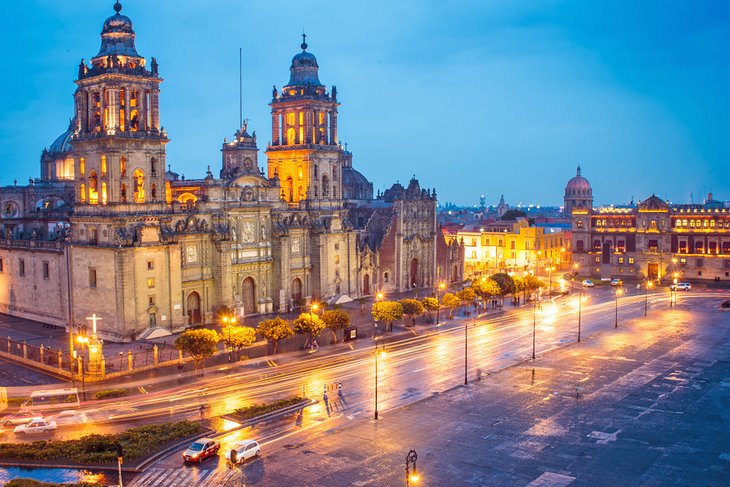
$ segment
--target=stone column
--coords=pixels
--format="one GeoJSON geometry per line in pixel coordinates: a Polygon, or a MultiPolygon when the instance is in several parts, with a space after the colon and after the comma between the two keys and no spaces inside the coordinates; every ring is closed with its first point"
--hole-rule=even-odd
{"type": "Polygon", "coordinates": [[[333,110],[330,114],[330,145],[337,145],[337,111],[333,110]]]}
{"type": "Polygon", "coordinates": [[[108,108],[109,128],[115,129],[115,131],[119,129],[119,112],[118,107],[119,91],[117,87],[107,90],[108,98],[108,108]]]}
{"type": "Polygon", "coordinates": [[[130,107],[130,89],[127,87],[124,91],[125,104],[124,105],[124,130],[127,131],[129,130],[130,112],[131,112],[130,107]]]}
{"type": "Polygon", "coordinates": [[[159,91],[157,90],[151,93],[151,102],[152,108],[151,106],[152,111],[151,115],[152,125],[152,129],[155,131],[159,131],[160,127],[159,118],[159,91]]]}

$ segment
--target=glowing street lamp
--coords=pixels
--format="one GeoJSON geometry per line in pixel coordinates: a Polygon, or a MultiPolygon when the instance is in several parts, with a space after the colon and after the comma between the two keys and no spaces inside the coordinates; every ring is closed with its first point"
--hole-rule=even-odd
{"type": "Polygon", "coordinates": [[[582,303],[587,300],[587,296],[584,296],[585,292],[583,288],[582,287],[579,294],[578,305],[578,332],[577,341],[580,342],[581,340],[581,325],[582,307],[582,303]]]}
{"type": "Polygon", "coordinates": [[[646,317],[648,313],[648,297],[649,289],[653,287],[653,282],[648,280],[647,280],[645,284],[645,305],[644,316],[646,317]]]}
{"type": "Polygon", "coordinates": [[[441,292],[445,289],[446,285],[444,282],[439,282],[438,286],[437,297],[437,318],[436,325],[438,326],[440,323],[440,318],[441,292]]]}
{"type": "MultiPolygon", "coordinates": [[[[377,335],[378,328],[377,327],[377,322],[374,315],[373,316],[373,322],[374,328],[373,339],[376,339],[377,335]]],[[[376,302],[380,302],[384,297],[384,294],[381,292],[377,292],[376,297],[376,302]]]]}
{"type": "Polygon", "coordinates": [[[417,468],[416,464],[417,460],[417,454],[415,450],[411,449],[408,453],[406,457],[406,487],[410,487],[411,483],[417,483],[420,477],[417,472],[417,468]]]}
{"type": "Polygon", "coordinates": [[[623,289],[621,288],[617,288],[615,292],[615,328],[618,328],[618,300],[619,296],[623,294],[623,289]]]}

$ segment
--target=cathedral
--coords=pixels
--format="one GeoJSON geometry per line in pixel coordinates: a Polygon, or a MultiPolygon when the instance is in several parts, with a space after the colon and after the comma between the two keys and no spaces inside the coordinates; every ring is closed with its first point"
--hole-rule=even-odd
{"type": "Polygon", "coordinates": [[[437,281],[455,282],[463,279],[463,247],[457,242],[447,243],[436,221],[436,190],[421,188],[415,177],[405,187],[398,183],[374,196],[373,185],[352,166],[352,154],[339,143],[337,124],[339,104],[335,85],[329,89],[319,81],[319,64],[304,41],[291,62],[289,81],[271,95],[271,138],[266,147],[266,170],[260,168],[257,136],[245,122],[222,146],[220,171],[209,168],[201,179],[184,179],[172,171],[166,159],[167,134],[161,123],[159,66],[154,56],[149,62],[136,51],[132,20],[121,13],[122,5],[117,1],[114,14],[103,23],[100,51],[88,62],[82,60],[78,67],[73,114],[68,129],[41,153],[41,176],[30,180],[27,186],[0,187],[0,311],[68,328],[94,313],[101,317],[98,334],[107,340],[130,341],[157,327],[176,332],[194,324],[212,322],[218,306],[233,307],[240,316],[287,312],[311,302],[346,295],[353,298],[434,286],[437,281]]]}

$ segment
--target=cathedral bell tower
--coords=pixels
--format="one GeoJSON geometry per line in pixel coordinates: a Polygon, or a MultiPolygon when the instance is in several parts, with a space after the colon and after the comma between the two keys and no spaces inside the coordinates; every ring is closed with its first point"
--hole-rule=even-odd
{"type": "Polygon", "coordinates": [[[323,207],[337,207],[342,202],[342,159],[337,137],[337,91],[335,86],[329,94],[318,78],[318,64],[315,56],[307,51],[306,36],[303,33],[302,51],[293,57],[290,69],[290,79],[280,94],[274,86],[272,100],[270,104],[272,117],[272,138],[266,152],[268,160],[268,178],[278,177],[281,183],[281,198],[293,206],[303,201],[323,207]]]}
{"type": "Polygon", "coordinates": [[[165,149],[168,139],[159,122],[159,85],[161,81],[156,60],[152,58],[149,70],[145,59],[136,52],[132,20],[121,14],[122,6],[117,0],[114,9],[115,13],[104,22],[101,34],[101,49],[88,66],[82,59],[79,68],[75,101],[76,123],[72,140],[75,167],[74,174],[77,205],[129,205],[151,203],[162,203],[166,202],[165,149]]]}
{"type": "Polygon", "coordinates": [[[247,123],[245,120],[240,129],[236,132],[235,137],[231,142],[225,141],[221,150],[223,159],[222,169],[220,173],[221,179],[233,179],[242,175],[255,175],[260,176],[260,171],[258,165],[258,151],[255,130],[251,136],[247,131],[247,123]]]}

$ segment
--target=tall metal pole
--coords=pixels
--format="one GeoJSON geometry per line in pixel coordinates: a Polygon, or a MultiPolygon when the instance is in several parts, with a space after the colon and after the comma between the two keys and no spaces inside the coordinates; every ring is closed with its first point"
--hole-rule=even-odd
{"type": "Polygon", "coordinates": [[[645,284],[645,304],[644,315],[646,318],[648,311],[648,290],[649,286],[647,281],[645,284]]]}
{"type": "Polygon", "coordinates": [[[618,326],[618,297],[619,293],[617,292],[620,290],[616,289],[615,294],[615,328],[619,327],[618,326]]]}
{"type": "Polygon", "coordinates": [[[535,299],[533,302],[533,325],[532,356],[532,360],[536,359],[535,358],[536,338],[536,305],[537,303],[535,299]]]}
{"type": "Polygon", "coordinates": [[[465,342],[464,349],[464,385],[468,385],[468,372],[467,374],[468,368],[468,325],[466,320],[464,326],[464,334],[465,334],[464,338],[465,342]]]}
{"type": "Polygon", "coordinates": [[[376,341],[375,358],[375,404],[374,419],[378,421],[378,350],[377,343],[376,341]]]}
{"type": "Polygon", "coordinates": [[[579,299],[578,320],[578,336],[577,341],[580,342],[581,340],[581,324],[582,304],[582,300],[584,292],[582,288],[579,294],[579,299]]]}

